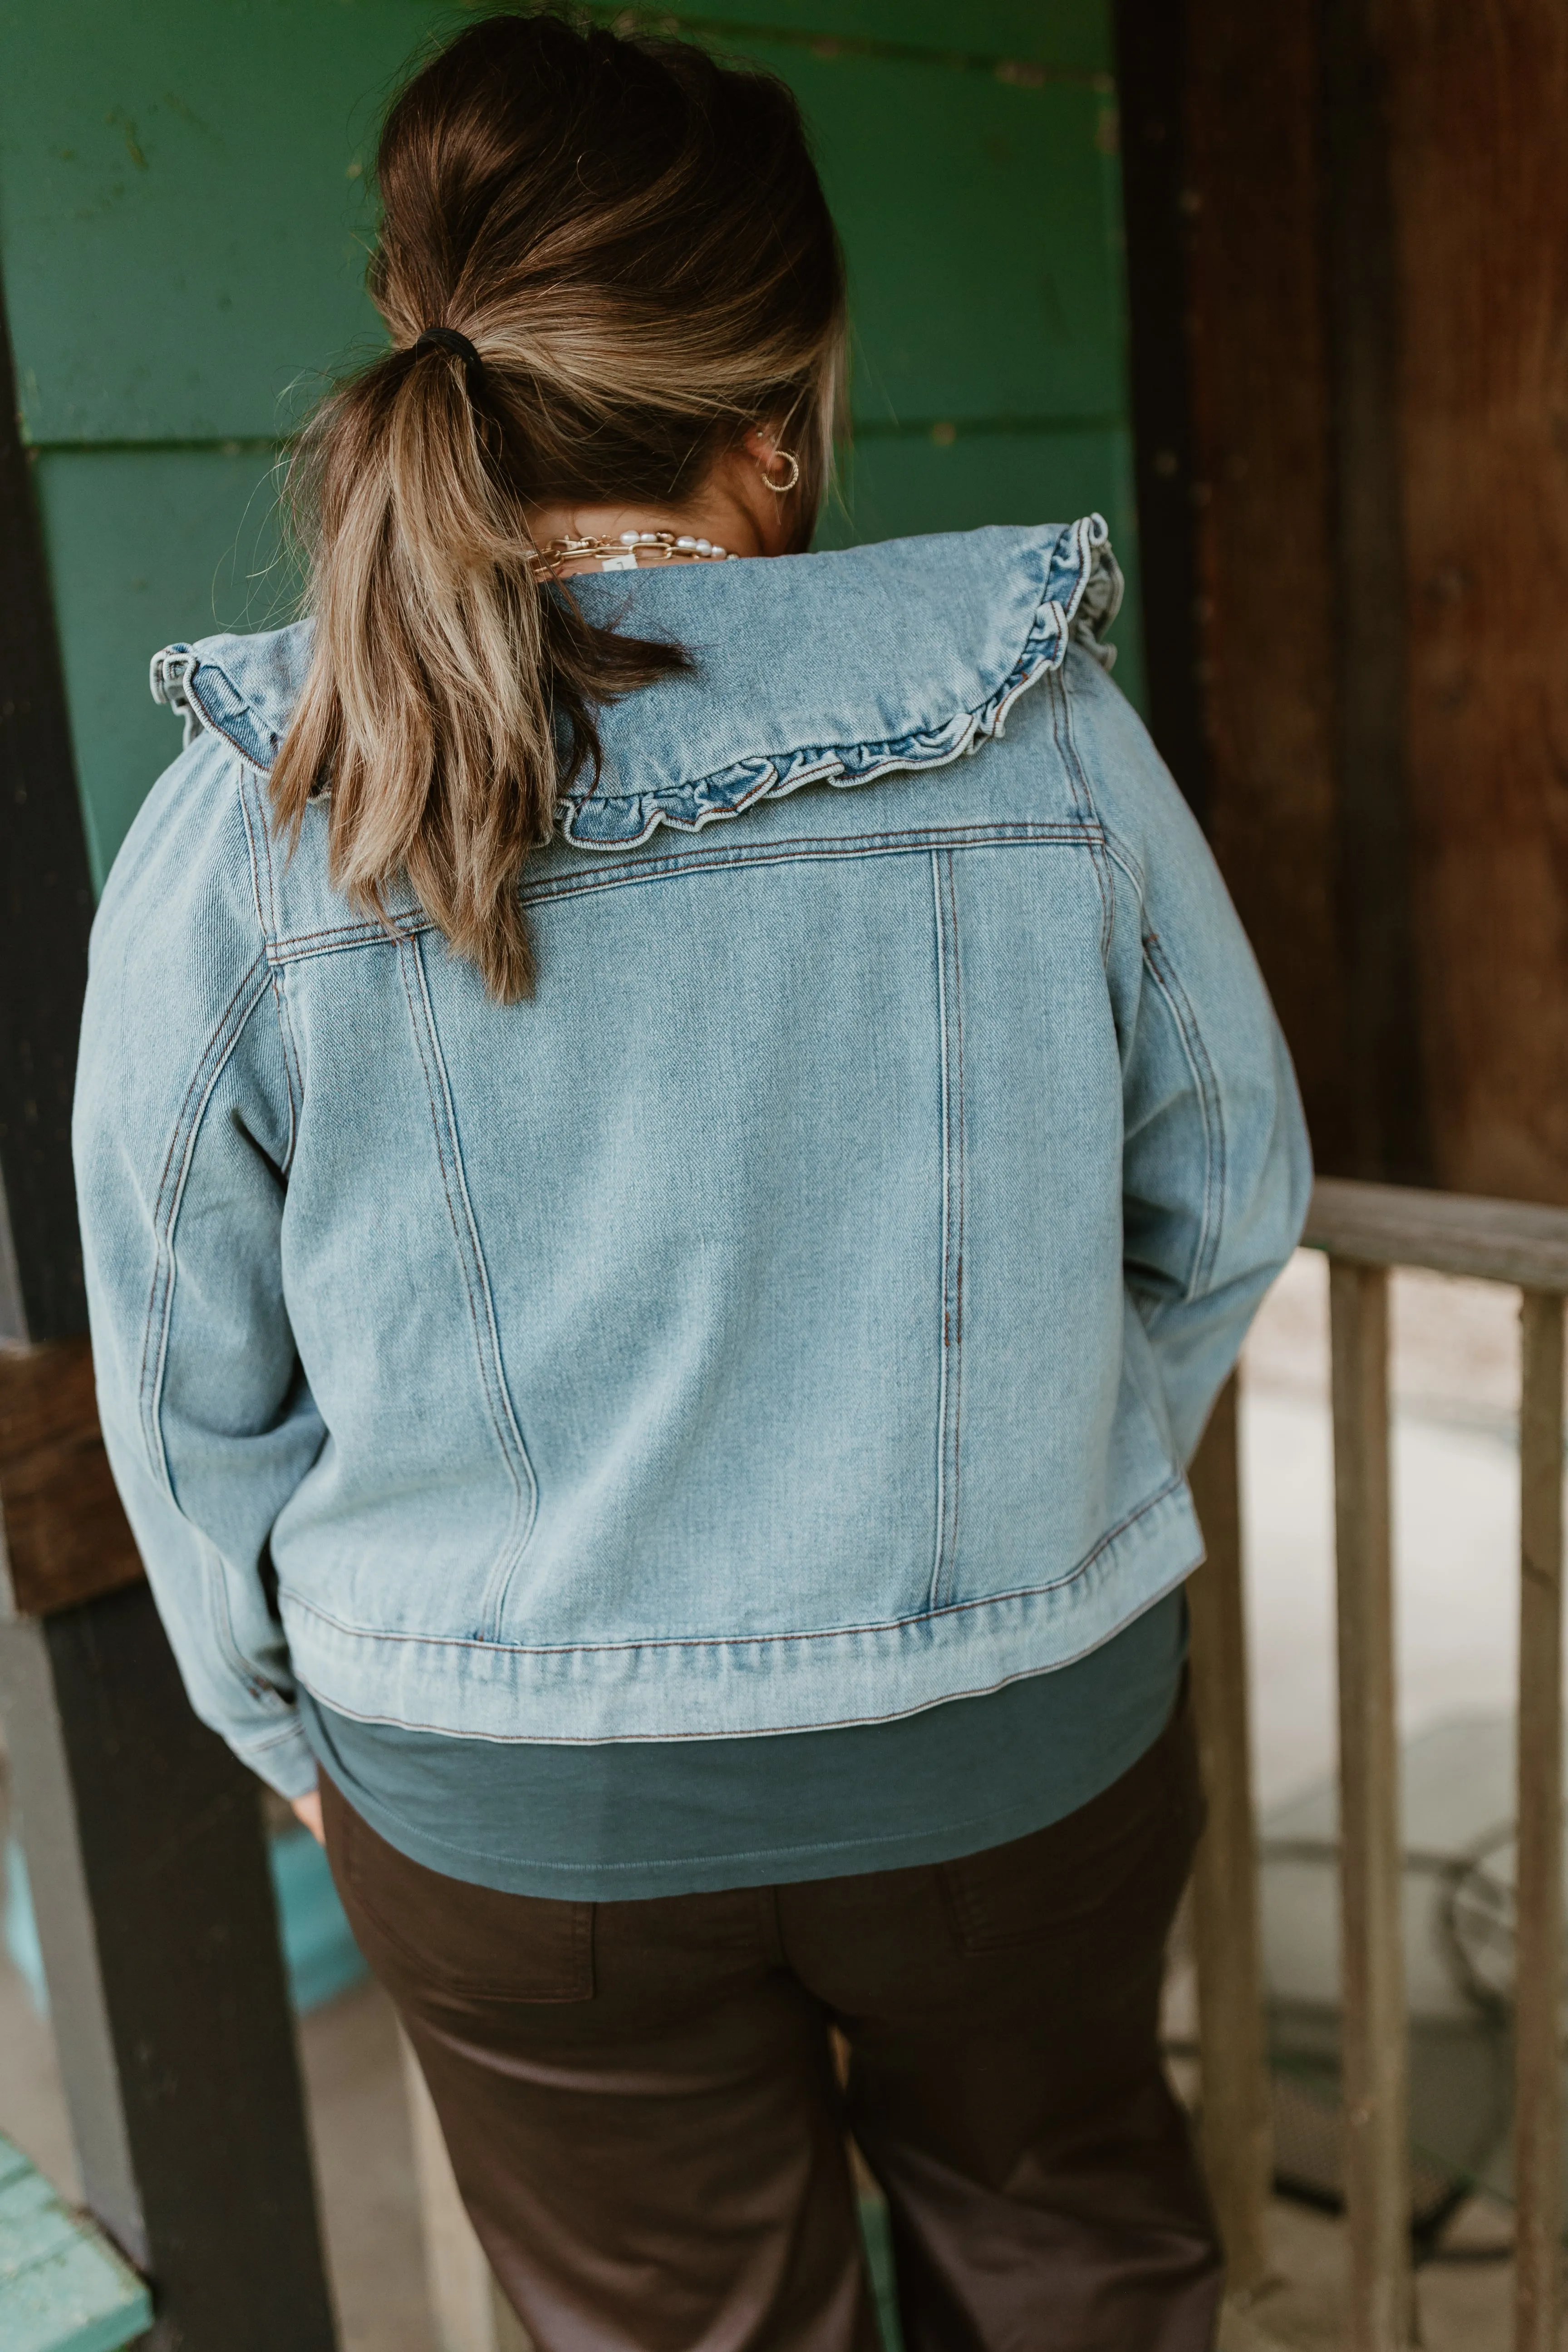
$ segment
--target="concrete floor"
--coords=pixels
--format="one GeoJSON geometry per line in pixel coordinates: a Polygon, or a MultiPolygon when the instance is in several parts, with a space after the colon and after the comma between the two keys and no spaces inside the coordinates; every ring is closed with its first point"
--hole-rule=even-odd
{"type": "MultiPolygon", "coordinates": [[[[1459,1714],[1509,1712],[1516,1656],[1517,1502],[1513,1427],[1517,1381],[1514,1295],[1485,1286],[1405,1275],[1395,1279],[1396,1528],[1402,1727],[1407,1735],[1459,1714]]],[[[1245,1363],[1244,1456],[1258,1789],[1265,1811],[1332,1772],[1334,1748],[1331,1492],[1327,1402],[1326,1276],[1322,1262],[1303,1254],[1287,1273],[1260,1316],[1245,1363]]],[[[425,2287],[409,2142],[392,2019],[379,1991],[365,1986],[305,2021],[300,2034],[344,2352],[437,2352],[425,2287]]],[[[1428,2352],[1501,2352],[1510,2325],[1507,2209],[1476,2199],[1449,2233],[1450,2246],[1474,2256],[1429,2265],[1420,2275],[1422,2339],[1428,2352]]],[[[18,1978],[0,1955],[0,2124],[68,2194],[75,2173],[47,2029],[33,2013],[18,1978]]],[[[1331,2218],[1281,2202],[1274,2213],[1279,2284],[1259,2303],[1254,2317],[1268,2333],[1312,2347],[1340,2342],[1343,2231],[1331,2218]]]]}

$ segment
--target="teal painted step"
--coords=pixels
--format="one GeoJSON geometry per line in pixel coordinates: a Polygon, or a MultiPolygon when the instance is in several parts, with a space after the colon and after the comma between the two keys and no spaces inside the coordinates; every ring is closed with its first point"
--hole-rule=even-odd
{"type": "Polygon", "coordinates": [[[322,1848],[303,1827],[278,1832],[269,1841],[269,1856],[291,2001],[297,2012],[304,2015],[364,1979],[368,1969],[350,1930],[322,1848]]]}
{"type": "MultiPolygon", "coordinates": [[[[321,1849],[306,1830],[282,1830],[269,1840],[269,1857],[290,2000],[297,2013],[306,2014],[363,1979],[367,1969],[352,1936],[321,1849]]],[[[47,2014],[47,1992],[25,1859],[20,1846],[14,1840],[5,1848],[4,1920],[5,1948],[40,2014],[47,2014]]],[[[0,2328],[0,2352],[10,2351],[0,2328]]]]}
{"type": "Polygon", "coordinates": [[[892,2243],[887,2206],[880,2195],[865,2195],[859,2200],[859,2225],[885,2352],[905,2352],[898,2312],[892,2243]]]}
{"type": "Polygon", "coordinates": [[[147,2288],[89,2221],[68,2210],[50,2185],[11,2142],[0,2135],[0,2352],[115,2352],[145,2334],[153,2315],[147,2288]]]}

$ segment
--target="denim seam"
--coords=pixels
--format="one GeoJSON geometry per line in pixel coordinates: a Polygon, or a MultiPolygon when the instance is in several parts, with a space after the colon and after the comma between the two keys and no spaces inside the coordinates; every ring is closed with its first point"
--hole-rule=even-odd
{"type": "Polygon", "coordinates": [[[269,924],[262,901],[259,854],[247,786],[248,780],[242,763],[237,779],[236,794],[246,835],[252,887],[252,895],[258,930],[265,944],[268,944],[276,930],[276,907],[269,869],[268,897],[273,906],[274,920],[269,924]]]}
{"type": "Polygon", "coordinates": [[[1091,787],[1077,745],[1065,667],[1053,675],[1050,684],[1053,735],[1078,808],[1086,826],[1095,826],[1100,838],[1090,853],[1101,902],[1100,959],[1102,966],[1108,963],[1113,925],[1114,887],[1104,858],[1103,835],[1091,787]]]}
{"type": "Polygon", "coordinates": [[[251,1700],[270,1714],[289,1704],[260,1675],[244,1652],[235,1631],[226,1564],[220,1549],[200,1527],[195,1528],[209,1618],[219,1650],[225,1654],[231,1670],[243,1685],[251,1700]]]}
{"type": "Polygon", "coordinates": [[[947,1391],[950,1373],[947,1342],[948,1267],[952,1169],[950,1141],[950,1057],[948,1035],[945,940],[939,851],[931,851],[940,1085],[941,1218],[941,1265],[935,1476],[935,1538],[927,1600],[928,1610],[936,1606],[940,1597],[946,1528],[946,1462],[947,1391]]]}
{"type": "Polygon", "coordinates": [[[278,1034],[282,1041],[282,1064],[289,1089],[289,1157],[283,1173],[294,1163],[294,1139],[297,1122],[306,1115],[306,1079],[294,1031],[294,1015],[289,1008],[289,977],[272,954],[282,927],[282,896],[278,888],[278,867],[273,860],[273,834],[261,797],[261,782],[254,783],[268,887],[268,906],[273,908],[273,926],[268,938],[268,962],[273,965],[273,1001],[278,1006],[278,1034]]]}
{"type": "Polygon", "coordinates": [[[176,1275],[173,1236],[203,1119],[212,1094],[268,984],[264,959],[259,953],[246,971],[210,1034],[197,1062],[174,1124],[153,1204],[153,1265],[147,1308],[139,1384],[140,1416],[150,1464],[174,1500],[174,1487],[160,1430],[160,1405],[176,1275]],[[260,975],[260,982],[245,1001],[245,992],[260,975]]]}
{"type": "Polygon", "coordinates": [[[281,925],[280,904],[269,828],[258,778],[241,765],[239,796],[251,858],[258,919],[272,975],[272,991],[289,1100],[289,1134],[282,1171],[286,1177],[291,1167],[297,1144],[299,1124],[303,1116],[303,1079],[287,996],[284,974],[274,950],[281,925]],[[265,867],[268,913],[261,907],[259,867],[265,867]]]}
{"type": "Polygon", "coordinates": [[[727,843],[635,864],[626,870],[602,875],[582,874],[523,888],[523,903],[531,905],[645,881],[679,878],[704,872],[799,861],[831,861],[859,856],[916,855],[932,847],[968,848],[1054,846],[1098,846],[1084,825],[1077,823],[1047,824],[1021,820],[972,827],[921,827],[869,835],[806,837],[750,846],[727,843]]]}
{"type": "MultiPolygon", "coordinates": [[[[1104,840],[1100,829],[1081,824],[1047,824],[1021,820],[978,827],[953,828],[924,827],[891,835],[849,837],[823,836],[770,846],[745,847],[729,844],[691,850],[631,866],[629,870],[578,876],[521,887],[524,906],[544,904],[597,891],[752,866],[805,860],[921,854],[933,845],[960,848],[1014,847],[1082,847],[1097,853],[1104,840]]],[[[368,921],[281,936],[268,945],[269,960],[280,963],[364,946],[400,947],[405,940],[437,929],[431,918],[421,914],[394,918],[392,927],[368,921]]]]}
{"type": "Polygon", "coordinates": [[[309,1744],[302,1722],[295,1709],[290,1708],[289,1720],[259,1736],[252,1737],[230,1732],[226,1736],[247,1756],[262,1755],[296,1739],[304,1740],[308,1749],[309,1744]]]}
{"type": "Polygon", "coordinates": [[[507,1587],[532,1530],[537,1507],[537,1484],[508,1391],[488,1273],[463,1167],[450,1087],[436,1029],[418,940],[408,940],[401,961],[426,1089],[438,1162],[468,1305],[482,1391],[495,1437],[513,1488],[512,1514],[489,1576],[481,1608],[481,1642],[494,1638],[507,1587]]]}
{"type": "MultiPolygon", "coordinates": [[[[813,1731],[853,1728],[870,1724],[908,1720],[950,1700],[992,1696],[1026,1680],[1074,1666],[1101,1645],[1098,1640],[1044,1668],[1035,1665],[950,1693],[941,1701],[923,1700],[912,1706],[873,1717],[847,1717],[809,1725],[775,1725],[743,1733],[722,1733],[722,1738],[783,1738],[813,1731]]],[[[376,1725],[496,1748],[538,1745],[555,1747],[599,1746],[605,1743],[598,1737],[556,1736],[542,1738],[535,1733],[510,1736],[477,1732],[454,1733],[446,1726],[384,1715],[371,1715],[324,1695],[300,1673],[296,1677],[321,1708],[362,1725],[376,1725]]],[[[677,1730],[622,1735],[613,1744],[620,1746],[696,1744],[714,1736],[704,1732],[677,1730]]],[[[1147,1597],[1134,1615],[1141,1618],[1167,1597],[1192,1571],[1184,1566],[1147,1597]]]]}
{"type": "Polygon", "coordinates": [[[1202,1296],[1212,1276],[1219,1244],[1223,1217],[1226,1167],[1226,1141],[1222,1106],[1215,1075],[1194,1013],[1157,933],[1149,931],[1143,940],[1144,963],[1173,1021],[1194,1081],[1205,1142],[1205,1168],[1203,1218],[1185,1297],[1190,1300],[1202,1296]]]}
{"type": "Polygon", "coordinates": [[[965,1163],[963,1043],[961,961],[951,852],[932,851],[931,859],[936,922],[942,1094],[942,1326],[939,1339],[938,1506],[937,1538],[928,1602],[930,1612],[939,1608],[955,1582],[959,1515],[965,1163]]]}
{"type": "Polygon", "coordinates": [[[297,947],[294,940],[280,940],[268,952],[270,961],[280,967],[335,954],[353,952],[364,949],[378,948],[400,950],[407,941],[423,937],[438,929],[433,919],[411,920],[392,929],[374,924],[349,926],[303,937],[303,943],[297,947]]]}
{"type": "Polygon", "coordinates": [[[1158,1507],[1185,1491],[1185,1475],[1179,1470],[1102,1534],[1065,1575],[1042,1584],[944,1604],[939,1609],[878,1622],[782,1633],[737,1633],[696,1637],[670,1637],[588,1644],[529,1644],[492,1642],[472,1637],[351,1626],[289,1585],[280,1585],[280,1593],[291,1605],[353,1639],[485,1652],[522,1657],[587,1656],[651,1652],[775,1647],[782,1644],[805,1644],[893,1633],[1047,1595],[1066,1589],[1091,1569],[1108,1549],[1158,1507]]]}
{"type": "Polygon", "coordinates": [[[1110,828],[1102,827],[1100,836],[1110,861],[1121,866],[1132,887],[1141,910],[1145,903],[1147,892],[1146,879],[1142,864],[1129,846],[1110,828]]]}

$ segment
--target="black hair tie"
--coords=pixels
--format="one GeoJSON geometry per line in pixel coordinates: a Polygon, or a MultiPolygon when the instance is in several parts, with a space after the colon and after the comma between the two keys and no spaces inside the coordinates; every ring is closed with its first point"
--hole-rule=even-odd
{"type": "Polygon", "coordinates": [[[428,349],[442,349],[458,357],[463,363],[470,399],[479,397],[484,373],[484,365],[481,356],[470,341],[458,331],[446,327],[437,326],[423,331],[411,348],[415,356],[428,349]]]}

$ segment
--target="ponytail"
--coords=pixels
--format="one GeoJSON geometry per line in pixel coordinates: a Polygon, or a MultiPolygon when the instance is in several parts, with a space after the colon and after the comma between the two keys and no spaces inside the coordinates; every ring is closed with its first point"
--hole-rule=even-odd
{"type": "Polygon", "coordinates": [[[526,994],[532,970],[519,886],[527,856],[549,839],[560,793],[600,757],[595,707],[691,664],[684,649],[598,628],[531,568],[528,509],[551,501],[670,503],[754,422],[787,415],[801,458],[796,543],[807,540],[828,467],[843,310],[842,264],[792,98],[767,76],[725,70],[690,47],[574,33],[553,17],[499,17],[464,33],[408,86],[389,114],[377,162],[384,219],[370,283],[395,347],[331,394],[307,430],[290,472],[289,495],[308,547],[315,639],[304,692],[271,776],[275,822],[296,838],[311,795],[328,792],[331,877],[353,905],[379,914],[398,875],[499,1002],[526,994]]]}

